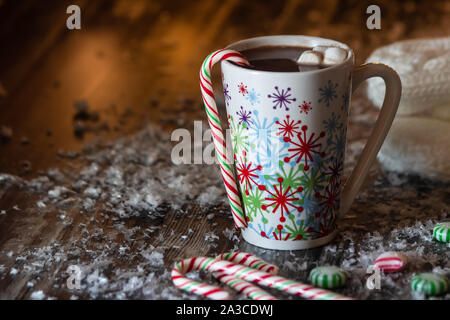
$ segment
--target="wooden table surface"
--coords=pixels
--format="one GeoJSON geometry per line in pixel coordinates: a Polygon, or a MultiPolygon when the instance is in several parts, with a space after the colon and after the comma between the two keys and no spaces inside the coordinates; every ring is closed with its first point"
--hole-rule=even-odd
{"type": "MultiPolygon", "coordinates": [[[[340,236],[328,247],[298,252],[273,252],[253,247],[240,240],[224,201],[205,208],[193,199],[182,204],[178,211],[165,202],[158,209],[158,219],[143,215],[123,218],[104,210],[100,199],[94,209],[84,211],[75,205],[62,209],[53,203],[47,204],[44,214],[36,211],[36,202],[44,196],[24,186],[34,178],[48,175],[50,167],[73,173],[87,163],[92,152],[86,145],[100,139],[110,150],[117,139],[159,127],[163,133],[158,138],[168,140],[170,131],[181,126],[193,131],[193,120],[204,120],[198,84],[198,68],[204,57],[212,51],[238,40],[255,36],[281,34],[300,34],[327,37],[346,43],[354,49],[357,63],[362,63],[375,48],[401,39],[450,36],[450,7],[448,1],[378,1],[382,14],[382,30],[367,30],[365,10],[371,1],[310,1],[294,0],[272,1],[235,0],[182,1],[108,0],[84,1],[22,1],[0,0],[0,124],[12,128],[12,138],[0,143],[0,172],[13,175],[0,178],[0,260],[0,299],[59,298],[137,298],[160,299],[195,298],[172,287],[168,275],[171,266],[179,259],[199,255],[212,255],[234,249],[249,251],[282,265],[282,273],[304,282],[312,265],[328,263],[346,266],[357,274],[344,293],[362,299],[411,298],[407,281],[412,273],[438,268],[448,271],[448,247],[438,246],[430,241],[420,245],[436,259],[432,262],[417,258],[404,277],[390,278],[384,290],[364,290],[366,260],[357,269],[351,259],[359,259],[358,250],[379,251],[372,243],[384,238],[384,248],[391,248],[394,226],[406,227],[448,217],[450,189],[448,185],[406,177],[407,183],[395,184],[375,165],[348,218],[342,222],[340,236]],[[80,121],[85,130],[76,132],[74,103],[84,99],[98,119],[80,121]],[[67,266],[74,264],[84,267],[81,289],[67,289],[67,266]],[[65,25],[69,4],[79,4],[82,14],[81,30],[68,30],[65,25]],[[163,266],[147,257],[153,252],[162,253],[163,266]],[[401,209],[408,212],[400,219],[395,212],[401,209]],[[72,160],[68,150],[79,152],[72,160]]],[[[376,117],[376,110],[367,103],[361,90],[352,102],[353,111],[349,132],[350,153],[358,154],[376,117]]],[[[152,148],[146,141],[126,138],[124,145],[152,148]]],[[[408,250],[413,250],[415,238],[407,238],[408,250]]],[[[72,197],[78,197],[78,190],[72,190],[72,197]]]]}

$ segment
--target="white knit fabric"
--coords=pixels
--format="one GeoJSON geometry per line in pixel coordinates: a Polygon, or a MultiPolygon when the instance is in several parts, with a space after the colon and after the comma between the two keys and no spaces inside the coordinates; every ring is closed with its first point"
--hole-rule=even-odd
{"type": "MultiPolygon", "coordinates": [[[[397,115],[389,134],[378,155],[379,160],[386,169],[393,171],[418,174],[428,178],[450,181],[450,37],[445,38],[401,41],[374,51],[366,62],[378,62],[388,65],[398,72],[402,81],[402,95],[397,115]]],[[[384,82],[379,78],[372,78],[368,83],[368,97],[377,107],[381,107],[385,91],[384,82]]]]}
{"type": "MultiPolygon", "coordinates": [[[[379,62],[390,66],[397,71],[402,81],[402,95],[397,115],[409,115],[424,111],[435,105],[450,101],[450,37],[437,39],[401,41],[375,50],[367,60],[367,62],[379,62]]],[[[368,96],[376,106],[380,107],[383,101],[384,94],[385,90],[384,83],[381,78],[374,78],[369,80],[368,91],[368,96]]]]}

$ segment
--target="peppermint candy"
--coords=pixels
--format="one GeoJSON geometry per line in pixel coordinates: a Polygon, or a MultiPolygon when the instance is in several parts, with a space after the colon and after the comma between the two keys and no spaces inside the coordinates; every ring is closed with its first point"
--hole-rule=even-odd
{"type": "Polygon", "coordinates": [[[341,294],[319,288],[282,277],[277,275],[279,269],[275,266],[264,261],[248,253],[235,252],[223,254],[216,258],[202,257],[196,257],[177,262],[172,270],[172,282],[180,289],[215,300],[221,300],[230,299],[230,295],[228,291],[214,285],[210,285],[191,280],[184,275],[193,270],[203,270],[211,272],[215,277],[235,290],[246,295],[252,299],[259,300],[272,300],[277,299],[260,288],[256,284],[267,287],[276,289],[283,292],[296,295],[307,299],[322,300],[345,300],[352,299],[341,294]]]}
{"type": "Polygon", "coordinates": [[[436,296],[447,292],[450,284],[448,279],[444,276],[439,274],[433,273],[423,273],[413,277],[411,280],[411,286],[412,290],[417,291],[429,296],[436,296]]]}
{"type": "Polygon", "coordinates": [[[450,222],[441,222],[443,223],[439,223],[434,227],[433,231],[433,235],[435,239],[441,242],[450,242],[450,222]]]}
{"type": "Polygon", "coordinates": [[[309,277],[312,284],[318,287],[330,289],[341,287],[346,283],[347,275],[345,271],[335,266],[320,266],[322,267],[317,267],[311,270],[309,277]]]}
{"type": "Polygon", "coordinates": [[[374,266],[381,270],[385,272],[394,272],[402,270],[406,265],[407,261],[407,257],[403,254],[398,252],[389,251],[391,252],[386,252],[380,255],[375,261],[374,266]]]}

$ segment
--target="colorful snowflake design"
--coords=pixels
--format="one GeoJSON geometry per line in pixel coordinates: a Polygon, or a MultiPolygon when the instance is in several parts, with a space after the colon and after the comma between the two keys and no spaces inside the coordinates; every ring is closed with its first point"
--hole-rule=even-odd
{"type": "Polygon", "coordinates": [[[247,151],[248,151],[251,145],[249,141],[249,137],[247,133],[247,124],[244,122],[238,123],[236,124],[233,116],[229,116],[229,123],[234,155],[239,154],[242,150],[247,151]]]}
{"type": "Polygon", "coordinates": [[[286,241],[289,239],[290,235],[290,233],[287,233],[284,229],[283,225],[279,224],[276,229],[277,231],[278,232],[274,231],[273,234],[275,239],[278,240],[286,241]]]}
{"type": "Polygon", "coordinates": [[[334,157],[332,162],[331,160],[331,165],[328,165],[325,172],[324,173],[329,179],[329,183],[332,184],[337,185],[335,184],[340,184],[340,179],[343,169],[343,163],[342,159],[335,158],[334,157]]]}
{"type": "Polygon", "coordinates": [[[239,124],[245,123],[247,127],[247,131],[249,127],[251,122],[251,116],[252,112],[250,111],[245,111],[243,108],[243,106],[241,106],[239,111],[235,113],[238,115],[239,124]]]}
{"type": "Polygon", "coordinates": [[[268,94],[268,98],[272,99],[272,103],[274,103],[273,109],[282,108],[284,107],[287,112],[289,109],[288,105],[297,100],[295,99],[297,98],[293,98],[291,92],[290,94],[291,88],[283,89],[279,90],[278,86],[275,86],[275,92],[268,94]]]}
{"type": "Polygon", "coordinates": [[[285,188],[292,187],[290,188],[296,189],[300,186],[302,186],[302,180],[303,164],[301,164],[297,166],[290,166],[290,168],[287,172],[284,167],[285,163],[283,161],[279,161],[279,166],[280,170],[281,171],[276,173],[276,177],[284,179],[282,183],[285,188]]]}
{"type": "Polygon", "coordinates": [[[308,240],[310,237],[307,230],[307,225],[304,220],[298,219],[293,215],[289,215],[290,224],[286,224],[285,233],[290,235],[289,236],[289,240],[290,239],[294,241],[303,240],[308,240]]]}
{"type": "Polygon", "coordinates": [[[226,83],[224,83],[223,86],[223,92],[225,100],[226,105],[228,106],[231,99],[231,97],[228,87],[230,86],[226,83]]]}
{"type": "Polygon", "coordinates": [[[345,132],[346,128],[342,125],[341,127],[337,129],[335,134],[328,139],[327,142],[328,146],[327,153],[332,154],[334,154],[339,160],[344,158],[345,146],[346,142],[345,137],[345,132]]]}
{"type": "Polygon", "coordinates": [[[302,132],[299,132],[297,136],[298,138],[298,143],[293,141],[289,137],[285,137],[284,140],[285,142],[289,142],[296,147],[289,148],[288,151],[294,153],[289,156],[284,158],[284,162],[290,162],[292,158],[296,158],[296,163],[298,163],[303,159],[305,163],[304,170],[308,171],[310,166],[308,165],[308,161],[313,161],[312,154],[315,153],[320,154],[321,158],[325,156],[325,153],[317,151],[316,149],[320,148],[322,144],[318,141],[325,136],[325,132],[321,132],[318,137],[314,139],[315,133],[312,133],[308,138],[307,131],[308,128],[305,124],[301,129],[302,132]]]}
{"type": "Polygon", "coordinates": [[[264,192],[256,188],[254,188],[249,190],[248,194],[243,195],[243,199],[246,211],[245,210],[246,215],[252,223],[255,218],[260,217],[263,224],[267,224],[269,220],[265,217],[266,211],[261,208],[264,203],[264,192]]]}
{"type": "Polygon", "coordinates": [[[299,104],[300,112],[301,113],[309,114],[307,113],[312,110],[311,103],[311,102],[302,101],[304,102],[300,105],[299,104]]]}
{"type": "Polygon", "coordinates": [[[237,159],[237,164],[236,168],[238,172],[238,176],[241,187],[243,186],[246,195],[249,195],[249,188],[251,191],[253,185],[257,185],[255,178],[259,178],[255,171],[262,171],[262,165],[253,166],[252,162],[247,162],[247,153],[243,150],[243,156],[241,156],[237,159]]]}
{"type": "Polygon", "coordinates": [[[282,141],[281,137],[277,134],[275,125],[279,118],[274,118],[271,122],[266,118],[260,119],[258,110],[253,110],[254,118],[251,125],[249,135],[248,133],[250,143],[254,146],[253,152],[257,153],[256,158],[257,162],[262,165],[265,172],[270,172],[274,170],[279,158],[279,157],[287,155],[287,144],[282,141]]]}
{"type": "Polygon", "coordinates": [[[306,172],[300,177],[301,185],[304,189],[304,198],[311,199],[312,197],[323,189],[323,186],[326,181],[326,177],[322,171],[320,167],[316,168],[312,167],[309,171],[306,172]]]}
{"type": "Polygon", "coordinates": [[[245,85],[241,82],[238,86],[238,92],[244,96],[247,94],[248,94],[247,86],[245,85]]]}
{"type": "Polygon", "coordinates": [[[233,111],[228,118],[235,161],[236,174],[248,223],[248,228],[262,238],[281,241],[296,241],[316,239],[328,235],[336,229],[336,218],[340,205],[340,195],[345,145],[346,115],[343,109],[348,102],[348,96],[337,94],[338,85],[331,80],[318,90],[318,97],[310,101],[305,98],[301,104],[294,104],[295,99],[290,88],[282,88],[275,86],[272,93],[259,94],[252,88],[248,88],[243,82],[239,82],[238,91],[228,89],[237,85],[224,83],[224,95],[228,107],[233,107],[233,111]],[[320,120],[318,129],[307,123],[317,100],[322,104],[330,108],[328,117],[320,120]],[[277,116],[269,116],[257,107],[266,94],[270,100],[264,101],[277,110],[277,116]],[[290,112],[291,105],[300,108],[290,112]],[[242,105],[236,105],[236,101],[241,101],[242,105]],[[339,99],[339,104],[334,102],[339,99]]]}
{"type": "Polygon", "coordinates": [[[342,128],[343,124],[340,119],[340,115],[336,116],[334,112],[332,112],[330,118],[327,120],[323,120],[323,123],[324,125],[328,136],[332,136],[334,134],[336,130],[340,130],[342,128]]]}
{"type": "Polygon", "coordinates": [[[319,88],[320,99],[318,101],[319,103],[324,102],[327,108],[328,106],[329,108],[331,102],[336,98],[337,98],[337,94],[336,89],[338,87],[338,83],[334,83],[330,80],[329,79],[327,83],[323,88],[319,88]]]}
{"type": "Polygon", "coordinates": [[[283,178],[279,177],[277,180],[278,184],[273,185],[273,192],[268,189],[262,185],[258,186],[259,189],[265,191],[270,194],[270,197],[266,197],[267,202],[260,207],[264,210],[266,210],[270,207],[273,207],[272,214],[280,208],[281,217],[279,218],[280,222],[285,222],[286,220],[284,213],[289,215],[292,211],[288,208],[291,207],[301,212],[303,209],[302,207],[295,204],[296,201],[300,200],[300,198],[294,196],[304,190],[301,186],[296,189],[292,189],[289,185],[286,189],[283,185],[283,178]]]}
{"type": "Polygon", "coordinates": [[[269,227],[265,224],[257,224],[257,230],[255,227],[254,223],[249,223],[248,226],[258,234],[262,237],[268,239],[274,239],[273,233],[274,235],[274,229],[273,227],[269,227]]]}
{"type": "Polygon", "coordinates": [[[299,133],[299,126],[301,122],[301,120],[296,121],[292,120],[291,120],[289,115],[287,115],[285,120],[281,123],[278,121],[274,122],[280,127],[278,127],[278,131],[277,135],[281,135],[284,137],[293,137],[294,135],[299,133]]]}
{"type": "Polygon", "coordinates": [[[250,103],[252,106],[256,105],[260,103],[260,99],[261,95],[260,94],[256,92],[254,88],[247,92],[249,93],[246,96],[246,98],[250,103]]]}

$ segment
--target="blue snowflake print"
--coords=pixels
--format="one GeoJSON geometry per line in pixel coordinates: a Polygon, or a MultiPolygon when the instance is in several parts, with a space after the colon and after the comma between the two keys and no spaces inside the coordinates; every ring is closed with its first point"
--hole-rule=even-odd
{"type": "Polygon", "coordinates": [[[313,196],[309,198],[307,197],[302,198],[299,203],[301,204],[304,209],[304,213],[306,217],[305,221],[306,221],[308,227],[312,227],[315,228],[319,227],[319,226],[315,217],[316,213],[320,212],[320,206],[318,198],[313,196]]]}
{"type": "Polygon", "coordinates": [[[334,83],[333,84],[331,80],[328,80],[328,83],[323,88],[319,88],[320,99],[318,101],[319,103],[324,102],[327,107],[329,107],[331,101],[332,103],[333,99],[337,98],[337,94],[336,89],[338,87],[338,83],[334,83]]]}
{"type": "Polygon", "coordinates": [[[291,89],[292,88],[283,89],[279,90],[278,86],[274,86],[276,92],[273,93],[268,95],[268,98],[272,99],[272,101],[274,104],[273,109],[281,108],[285,107],[286,112],[287,111],[289,110],[288,105],[292,103],[294,101],[296,101],[296,98],[291,98],[292,94],[290,93],[291,89]]]}
{"type": "Polygon", "coordinates": [[[258,163],[262,166],[262,174],[273,173],[279,169],[278,164],[279,160],[284,158],[284,157],[288,156],[288,151],[289,143],[284,142],[280,139],[278,143],[268,144],[264,149],[264,147],[257,149],[256,148],[257,156],[256,158],[258,163]]]}
{"type": "Polygon", "coordinates": [[[227,107],[229,104],[229,100],[230,102],[231,98],[228,87],[229,85],[225,83],[224,82],[223,88],[223,92],[225,100],[227,107]]]}
{"type": "Polygon", "coordinates": [[[336,130],[340,129],[343,125],[343,124],[340,119],[341,118],[339,114],[337,117],[333,111],[329,119],[327,120],[323,120],[323,123],[324,125],[328,136],[332,136],[336,130]]]}
{"type": "Polygon", "coordinates": [[[329,139],[328,138],[327,144],[328,142],[328,152],[331,156],[330,159],[336,158],[341,159],[344,155],[346,142],[345,135],[345,129],[343,125],[342,127],[338,129],[336,134],[329,139]]]}
{"type": "Polygon", "coordinates": [[[235,113],[238,115],[239,124],[245,123],[248,131],[251,122],[252,122],[250,118],[251,118],[252,111],[245,111],[243,108],[243,106],[241,106],[239,111],[235,113]]]}
{"type": "Polygon", "coordinates": [[[258,223],[256,229],[254,223],[249,223],[248,225],[250,229],[251,229],[257,233],[258,235],[268,239],[274,239],[273,233],[274,229],[274,227],[270,227],[267,225],[258,223]]]}
{"type": "Polygon", "coordinates": [[[270,123],[266,117],[261,120],[258,116],[259,114],[258,110],[253,110],[254,117],[252,121],[253,124],[249,133],[249,138],[252,143],[254,143],[255,147],[259,149],[263,149],[270,148],[271,145],[280,141],[280,136],[277,135],[276,121],[280,120],[276,116],[270,123]]]}
{"type": "Polygon", "coordinates": [[[246,96],[246,98],[250,103],[253,106],[260,103],[260,97],[261,95],[255,91],[256,90],[252,88],[248,93],[246,96]]]}
{"type": "Polygon", "coordinates": [[[259,175],[258,176],[257,181],[258,185],[264,185],[268,186],[272,185],[274,181],[276,181],[277,176],[271,171],[267,170],[267,172],[263,169],[259,175]]]}

